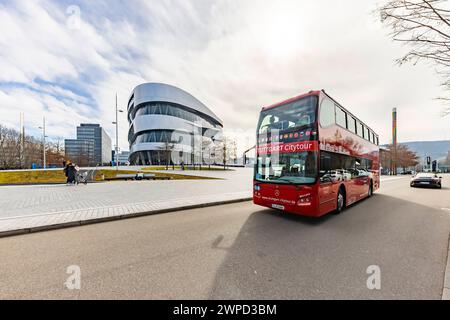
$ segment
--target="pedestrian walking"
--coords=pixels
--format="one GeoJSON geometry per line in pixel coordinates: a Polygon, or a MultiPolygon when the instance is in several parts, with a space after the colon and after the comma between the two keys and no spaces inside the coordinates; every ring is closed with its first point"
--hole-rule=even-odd
{"type": "Polygon", "coordinates": [[[63,169],[66,179],[66,183],[69,184],[69,171],[70,161],[63,161],[63,168],[65,169],[63,169]]]}
{"type": "Polygon", "coordinates": [[[67,167],[67,174],[68,178],[67,180],[68,184],[75,184],[76,180],[76,169],[74,164],[70,163],[67,167]]]}

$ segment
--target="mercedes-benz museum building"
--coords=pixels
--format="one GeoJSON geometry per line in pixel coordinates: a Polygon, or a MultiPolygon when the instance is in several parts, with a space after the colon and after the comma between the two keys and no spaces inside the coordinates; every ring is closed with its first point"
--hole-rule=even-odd
{"type": "Polygon", "coordinates": [[[130,148],[130,163],[134,165],[155,165],[178,164],[182,162],[187,165],[204,163],[205,156],[200,149],[211,144],[215,144],[222,139],[222,133],[223,125],[221,120],[207,107],[197,99],[187,92],[179,88],[170,85],[159,83],[146,83],[138,86],[133,90],[128,103],[128,120],[130,125],[128,137],[130,148]],[[171,156],[167,157],[169,152],[171,156]]]}

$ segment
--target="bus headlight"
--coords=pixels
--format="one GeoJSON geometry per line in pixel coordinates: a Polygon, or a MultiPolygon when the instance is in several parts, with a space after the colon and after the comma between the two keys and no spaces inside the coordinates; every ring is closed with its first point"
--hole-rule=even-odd
{"type": "Polygon", "coordinates": [[[260,191],[261,189],[262,188],[258,185],[255,185],[254,188],[255,191],[260,191]]]}

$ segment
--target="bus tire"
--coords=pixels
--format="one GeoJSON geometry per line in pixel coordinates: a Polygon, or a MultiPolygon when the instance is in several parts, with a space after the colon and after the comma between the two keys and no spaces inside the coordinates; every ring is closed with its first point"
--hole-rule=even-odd
{"type": "Polygon", "coordinates": [[[335,213],[335,214],[339,214],[343,211],[345,207],[345,203],[346,197],[345,189],[342,185],[339,189],[338,195],[337,198],[337,207],[335,213]]]}
{"type": "Polygon", "coordinates": [[[368,193],[368,198],[372,197],[373,193],[373,182],[371,179],[370,182],[368,193]]]}

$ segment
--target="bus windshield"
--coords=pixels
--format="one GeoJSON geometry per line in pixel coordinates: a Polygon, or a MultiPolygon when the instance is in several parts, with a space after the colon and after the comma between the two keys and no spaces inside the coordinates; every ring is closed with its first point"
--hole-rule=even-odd
{"type": "Polygon", "coordinates": [[[258,133],[263,134],[271,131],[272,130],[283,130],[300,127],[313,124],[316,120],[316,116],[317,96],[309,96],[282,106],[269,109],[261,112],[258,128],[258,133]]]}
{"type": "Polygon", "coordinates": [[[297,153],[288,153],[258,156],[255,173],[255,179],[262,182],[272,182],[290,184],[310,184],[315,183],[317,175],[317,152],[301,152],[297,153]]]}

